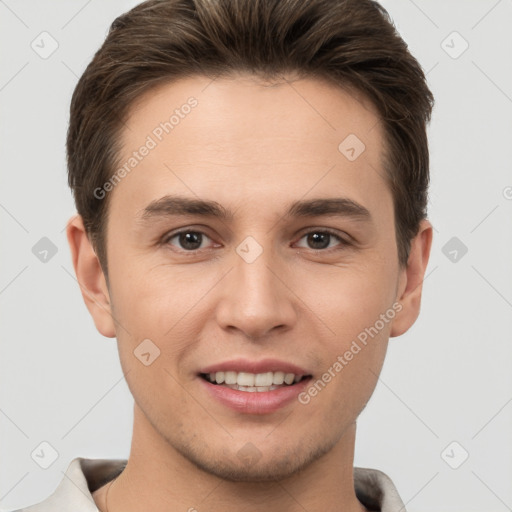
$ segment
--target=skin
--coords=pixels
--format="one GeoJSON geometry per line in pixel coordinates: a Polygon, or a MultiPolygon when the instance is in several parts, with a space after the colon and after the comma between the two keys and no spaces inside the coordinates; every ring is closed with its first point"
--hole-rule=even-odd
{"type": "MultiPolygon", "coordinates": [[[[382,177],[383,132],[376,110],[361,96],[312,78],[268,84],[244,74],[212,81],[200,75],[163,85],[143,96],[132,108],[123,135],[122,163],[145,142],[147,135],[192,95],[199,103],[110,193],[107,231],[108,285],[79,215],[70,220],[67,233],[75,269],[85,302],[101,335],[117,338],[121,364],[134,399],[134,428],[129,462],[108,494],[108,512],[154,511],[207,510],[211,512],[252,511],[365,511],[354,492],[353,461],[357,418],[373,393],[385,357],[388,339],[406,332],[418,317],[424,276],[432,242],[432,225],[425,219],[412,243],[407,267],[399,267],[391,191],[382,177]],[[373,326],[380,316],[399,302],[401,309],[307,406],[295,401],[272,414],[254,415],[235,412],[207,396],[196,372],[205,366],[239,357],[255,360],[271,357],[295,363],[319,379],[365,328],[373,326]],[[144,224],[139,221],[141,211],[152,201],[168,194],[213,200],[234,212],[231,220],[194,215],[153,218],[144,224]],[[346,216],[286,217],[287,206],[295,200],[346,197],[369,209],[372,221],[366,222],[346,216]],[[367,148],[355,161],[349,161],[337,148],[348,134],[356,134],[367,148]],[[162,351],[150,366],[144,366],[132,352],[147,337],[162,351]],[[247,236],[252,236],[264,251],[249,264],[235,250],[247,236]],[[205,233],[195,254],[177,237],[169,237],[179,228],[205,233]],[[249,465],[236,454],[250,441],[258,450],[259,460],[249,465]],[[332,229],[350,245],[327,234],[317,244],[306,235],[332,229]]],[[[92,494],[100,510],[105,511],[105,485],[92,494]]]]}

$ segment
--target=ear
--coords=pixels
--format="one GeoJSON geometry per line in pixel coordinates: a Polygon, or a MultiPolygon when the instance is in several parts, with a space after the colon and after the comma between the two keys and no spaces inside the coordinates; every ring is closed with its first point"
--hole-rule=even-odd
{"type": "Polygon", "coordinates": [[[417,234],[411,242],[411,246],[407,266],[400,271],[399,283],[397,293],[397,300],[403,307],[396,316],[393,322],[390,332],[390,337],[396,337],[406,332],[414,323],[419,315],[421,302],[422,286],[432,244],[433,230],[432,226],[428,220],[422,220],[417,234]]]}
{"type": "Polygon", "coordinates": [[[109,293],[104,274],[99,261],[87,235],[81,215],[77,215],[69,220],[66,231],[71,252],[74,269],[82,294],[85,303],[94,321],[97,330],[104,336],[111,338],[115,337],[115,323],[113,319],[109,293]]]}

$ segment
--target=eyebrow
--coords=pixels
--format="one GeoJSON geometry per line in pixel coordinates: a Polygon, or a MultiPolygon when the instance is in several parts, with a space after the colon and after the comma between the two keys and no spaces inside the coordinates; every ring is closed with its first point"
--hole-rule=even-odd
{"type": "MultiPolygon", "coordinates": [[[[227,221],[233,219],[234,213],[215,201],[191,198],[183,196],[167,195],[149,203],[137,216],[137,220],[144,223],[159,218],[180,215],[195,215],[205,217],[214,217],[227,221]]],[[[350,218],[360,221],[371,222],[372,218],[368,209],[351,199],[341,197],[339,198],[324,198],[296,201],[290,205],[284,216],[291,217],[341,216],[350,218]]]]}

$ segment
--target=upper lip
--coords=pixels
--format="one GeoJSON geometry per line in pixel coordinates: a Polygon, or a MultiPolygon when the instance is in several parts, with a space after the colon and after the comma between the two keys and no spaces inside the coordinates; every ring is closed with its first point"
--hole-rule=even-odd
{"type": "Polygon", "coordinates": [[[214,373],[222,371],[226,371],[245,372],[257,374],[261,373],[281,371],[285,373],[292,373],[300,376],[309,375],[308,371],[292,363],[275,359],[265,359],[258,361],[253,361],[245,359],[236,359],[228,361],[220,362],[201,369],[199,373],[214,373]]]}

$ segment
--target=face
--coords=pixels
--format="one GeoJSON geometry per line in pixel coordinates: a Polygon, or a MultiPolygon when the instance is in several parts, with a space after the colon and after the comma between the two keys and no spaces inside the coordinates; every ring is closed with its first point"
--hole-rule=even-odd
{"type": "MultiPolygon", "coordinates": [[[[397,333],[399,319],[405,315],[400,299],[406,287],[406,273],[398,265],[392,195],[383,177],[383,131],[374,108],[362,97],[310,78],[266,85],[247,75],[213,80],[199,76],[160,86],[141,98],[133,108],[124,131],[120,167],[127,165],[116,183],[105,188],[110,196],[107,242],[109,282],[107,307],[114,318],[99,317],[105,313],[90,307],[99,329],[106,335],[116,335],[122,367],[139,413],[139,432],[150,429],[171,448],[208,472],[230,480],[275,479],[290,475],[331,450],[354,422],[372,394],[384,359],[389,336],[397,333]],[[257,378],[254,385],[280,382],[280,371],[307,377],[294,385],[281,384],[276,390],[246,391],[207,382],[201,374],[210,373],[220,380],[228,378],[228,371],[271,375],[257,378]]],[[[233,377],[250,384],[251,375],[233,377]]]]}

